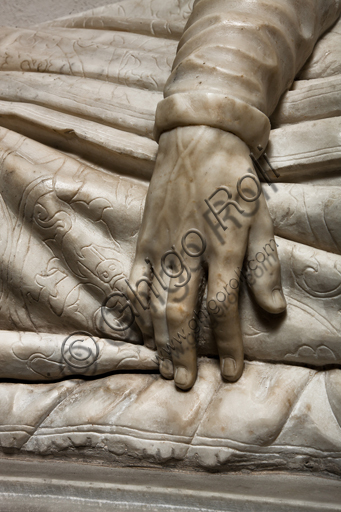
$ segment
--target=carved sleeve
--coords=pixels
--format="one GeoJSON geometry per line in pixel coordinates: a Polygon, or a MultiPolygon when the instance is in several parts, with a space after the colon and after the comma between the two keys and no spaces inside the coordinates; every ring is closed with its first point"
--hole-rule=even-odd
{"type": "Polygon", "coordinates": [[[159,103],[156,114],[155,135],[157,140],[161,133],[179,126],[206,125],[232,132],[246,142],[255,155],[261,154],[257,146],[265,148],[269,137],[270,123],[268,118],[275,108],[282,93],[290,87],[296,74],[310,55],[317,40],[325,30],[331,26],[341,13],[341,1],[334,0],[196,0],[178,48],[172,71],[164,90],[164,100],[159,103]]]}

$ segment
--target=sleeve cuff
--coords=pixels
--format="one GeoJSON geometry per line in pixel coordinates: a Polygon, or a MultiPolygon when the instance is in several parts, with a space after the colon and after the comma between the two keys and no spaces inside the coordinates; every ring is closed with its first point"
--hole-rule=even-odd
{"type": "Polygon", "coordinates": [[[256,108],[236,98],[214,93],[196,92],[177,93],[162,100],[157,106],[154,133],[155,140],[158,141],[162,133],[181,126],[204,125],[221,129],[236,135],[247,144],[257,159],[261,154],[268,142],[270,131],[270,122],[267,116],[256,108]]]}

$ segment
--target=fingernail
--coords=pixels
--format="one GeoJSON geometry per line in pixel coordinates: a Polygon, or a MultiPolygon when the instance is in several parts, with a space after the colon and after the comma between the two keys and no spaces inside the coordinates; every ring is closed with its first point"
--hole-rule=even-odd
{"type": "Polygon", "coordinates": [[[176,384],[182,387],[183,386],[187,386],[189,382],[190,378],[190,375],[186,368],[182,367],[178,367],[180,368],[177,368],[175,373],[175,377],[174,379],[176,384]]]}
{"type": "Polygon", "coordinates": [[[159,364],[160,371],[164,378],[171,379],[173,378],[174,371],[173,364],[169,359],[165,359],[162,361],[160,361],[160,366],[159,364]]]}
{"type": "Polygon", "coordinates": [[[283,294],[281,290],[277,289],[274,289],[272,293],[273,302],[278,312],[281,312],[285,310],[286,306],[286,302],[283,294]]]}
{"type": "Polygon", "coordinates": [[[233,358],[227,357],[222,360],[221,366],[222,376],[228,379],[229,378],[234,378],[236,373],[236,362],[233,358]]]}

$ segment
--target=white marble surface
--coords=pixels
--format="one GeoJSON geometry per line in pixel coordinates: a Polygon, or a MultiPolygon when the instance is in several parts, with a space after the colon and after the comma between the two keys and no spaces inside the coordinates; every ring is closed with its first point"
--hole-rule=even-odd
{"type": "MultiPolygon", "coordinates": [[[[222,381],[216,360],[200,359],[198,380],[190,392],[182,393],[156,373],[155,352],[136,344],[140,337],[134,328],[119,335],[103,323],[100,304],[130,273],[148,185],[154,166],[158,145],[152,138],[154,117],[190,7],[186,1],[169,5],[155,0],[149,3],[125,2],[30,29],[0,29],[0,95],[1,227],[0,366],[2,378],[26,378],[34,383],[0,382],[0,443],[5,451],[15,449],[25,454],[85,457],[127,463],[160,464],[219,469],[264,467],[324,471],[340,474],[341,435],[340,426],[340,264],[340,115],[339,24],[326,34],[273,115],[274,124],[267,153],[281,176],[275,186],[263,185],[275,231],[282,268],[282,283],[289,308],[279,321],[258,308],[243,286],[240,308],[246,363],[243,377],[233,385],[222,381]],[[85,372],[71,369],[60,354],[63,341],[73,331],[90,331],[101,352],[96,366],[85,372]],[[116,374],[89,381],[81,379],[82,372],[92,376],[114,370],[128,369],[152,372],[116,374]],[[72,375],[76,378],[58,383],[35,382],[72,375]]],[[[217,354],[207,320],[203,320],[199,338],[201,355],[217,354]]]]}
{"type": "Polygon", "coordinates": [[[27,455],[52,455],[57,458],[78,457],[88,460],[100,459],[122,464],[159,465],[208,469],[233,470],[255,466],[272,469],[295,470],[305,468],[340,473],[340,445],[341,441],[339,396],[340,370],[322,372],[295,366],[254,362],[246,363],[245,371],[238,383],[222,383],[218,363],[204,358],[200,363],[198,380],[190,392],[180,394],[172,384],[158,375],[127,374],[115,375],[89,382],[75,380],[60,384],[43,384],[37,385],[7,384],[7,400],[1,395],[1,407],[4,412],[1,429],[1,445],[5,451],[14,448],[27,455]],[[15,401],[16,407],[14,411],[11,404],[15,401]]]}
{"type": "Polygon", "coordinates": [[[31,0],[29,3],[24,0],[3,0],[1,5],[2,9],[1,24],[7,26],[21,26],[25,27],[36,23],[54,19],[60,17],[82,12],[88,9],[97,7],[108,4],[105,0],[60,0],[56,2],[53,0],[31,0]]]}

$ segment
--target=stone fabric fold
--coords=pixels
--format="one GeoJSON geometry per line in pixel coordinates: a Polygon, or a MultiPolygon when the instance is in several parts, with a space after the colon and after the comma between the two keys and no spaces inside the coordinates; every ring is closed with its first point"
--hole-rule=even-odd
{"type": "Polygon", "coordinates": [[[250,1],[212,0],[199,0],[194,3],[193,10],[179,44],[172,72],[164,89],[165,100],[158,105],[155,135],[178,126],[204,124],[231,132],[238,136],[259,156],[261,152],[254,147],[265,147],[269,136],[269,124],[263,118],[272,114],[281,96],[291,85],[295,76],[310,55],[317,40],[326,29],[336,21],[341,12],[340,2],[333,0],[277,0],[269,2],[265,0],[250,1]],[[246,119],[241,126],[241,118],[246,119]]]}
{"type": "MultiPolygon", "coordinates": [[[[157,143],[151,139],[157,103],[157,134],[180,125],[203,123],[236,133],[252,147],[266,144],[269,128],[268,117],[313,49],[314,43],[340,13],[340,2],[325,0],[198,1],[180,44],[172,74],[162,94],[175,54],[177,41],[192,8],[192,0],[129,0],[28,29],[0,28],[0,360],[0,420],[0,457],[23,455],[94,460],[125,465],[150,465],[226,471],[264,469],[311,470],[341,475],[341,282],[341,211],[340,22],[321,38],[290,92],[283,95],[274,115],[267,156],[280,177],[262,188],[273,220],[288,308],[280,321],[256,307],[239,272],[241,320],[246,361],[242,379],[233,384],[222,381],[217,358],[199,357],[198,381],[186,394],[158,375],[155,352],[142,345],[133,325],[121,334],[107,324],[102,315],[102,303],[129,276],[144,208],[145,197],[157,154],[157,143]],[[105,347],[85,377],[84,361],[72,366],[70,344],[80,351],[81,335],[88,334],[83,355],[92,347],[105,347]],[[218,43],[214,48],[209,45],[215,31],[218,43]],[[248,53],[243,42],[253,42],[248,53]]],[[[198,342],[201,356],[217,354],[204,306],[198,342]]],[[[264,258],[274,250],[270,242],[255,255],[258,278],[265,271],[264,258]]]]}
{"type": "Polygon", "coordinates": [[[243,375],[237,383],[222,382],[218,361],[201,358],[199,365],[197,381],[191,390],[185,393],[177,391],[173,382],[154,374],[122,373],[88,381],[76,379],[60,383],[42,384],[28,384],[0,383],[0,404],[3,414],[0,420],[0,445],[4,451],[16,450],[20,454],[59,458],[101,461],[126,465],[137,464],[142,466],[190,468],[218,471],[252,469],[257,465],[265,469],[290,470],[308,469],[341,475],[341,419],[340,396],[341,370],[318,371],[303,367],[247,361],[243,375]]]}

